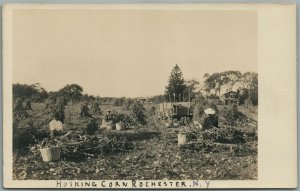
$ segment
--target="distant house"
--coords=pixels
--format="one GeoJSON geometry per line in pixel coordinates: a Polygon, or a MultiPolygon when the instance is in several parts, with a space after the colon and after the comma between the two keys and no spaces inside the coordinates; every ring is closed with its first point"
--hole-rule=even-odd
{"type": "Polygon", "coordinates": [[[137,100],[144,104],[151,104],[152,102],[150,100],[151,97],[141,97],[137,98],[137,100]]]}
{"type": "Polygon", "coordinates": [[[217,104],[221,104],[220,101],[220,97],[216,95],[212,94],[208,96],[207,95],[207,100],[212,103],[217,104]]]}
{"type": "Polygon", "coordinates": [[[143,103],[147,101],[147,98],[146,98],[141,97],[137,98],[137,100],[143,103]]]}
{"type": "Polygon", "coordinates": [[[233,91],[228,91],[230,92],[225,93],[220,96],[220,99],[222,103],[227,105],[230,104],[237,104],[238,102],[238,100],[239,96],[237,92],[233,91]]]}

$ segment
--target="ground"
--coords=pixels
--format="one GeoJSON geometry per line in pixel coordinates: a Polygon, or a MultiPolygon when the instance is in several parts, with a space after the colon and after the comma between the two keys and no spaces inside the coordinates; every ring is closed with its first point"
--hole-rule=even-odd
{"type": "MultiPolygon", "coordinates": [[[[140,179],[195,179],[218,180],[257,180],[257,126],[249,123],[242,126],[229,127],[221,123],[221,129],[204,132],[193,127],[186,127],[166,128],[153,116],[146,111],[148,119],[148,125],[120,132],[111,131],[106,133],[102,131],[95,135],[87,136],[83,136],[89,140],[96,140],[100,142],[107,139],[111,143],[112,152],[97,154],[93,151],[92,154],[86,153],[81,160],[70,160],[63,157],[59,162],[43,162],[42,157],[36,143],[29,145],[29,150],[25,152],[15,152],[14,156],[13,171],[14,179],[40,179],[45,180],[52,179],[66,179],[70,180],[81,179],[121,179],[125,180],[140,179]],[[178,146],[178,133],[183,130],[187,131],[194,136],[189,139],[188,145],[178,146]],[[126,147],[124,140],[123,144],[112,144],[114,135],[122,136],[126,137],[126,147]],[[242,132],[244,137],[245,142],[229,142],[235,140],[236,132],[242,132]]],[[[66,114],[65,124],[68,131],[75,133],[87,124],[88,120],[79,118],[80,108],[79,104],[67,105],[65,112],[66,114]]],[[[51,118],[50,114],[44,111],[44,105],[40,103],[32,103],[33,111],[29,111],[31,121],[43,129],[48,129],[47,123],[51,118]]],[[[240,107],[239,110],[249,117],[253,119],[257,120],[257,109],[252,109],[240,107]]],[[[121,107],[117,107],[110,105],[100,105],[102,112],[108,109],[114,110],[121,113],[130,113],[121,107]]],[[[71,139],[60,139],[66,142],[73,142],[74,134],[71,139]]],[[[157,105],[144,105],[147,111],[152,107],[157,105]]],[[[22,120],[20,120],[16,128],[22,128],[22,120]]],[[[99,114],[92,115],[100,119],[104,117],[99,114]]],[[[217,106],[221,110],[225,106],[217,106]]],[[[86,148],[76,147],[76,149],[88,149],[86,148]]]]}

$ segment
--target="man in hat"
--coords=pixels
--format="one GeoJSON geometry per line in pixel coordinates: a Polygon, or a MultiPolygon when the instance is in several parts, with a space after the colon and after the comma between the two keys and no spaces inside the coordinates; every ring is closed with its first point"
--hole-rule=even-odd
{"type": "Polygon", "coordinates": [[[213,128],[215,128],[213,127],[218,128],[218,116],[215,115],[215,111],[211,108],[209,108],[205,110],[204,111],[207,116],[208,117],[205,117],[204,121],[203,126],[202,126],[204,130],[213,128]]]}

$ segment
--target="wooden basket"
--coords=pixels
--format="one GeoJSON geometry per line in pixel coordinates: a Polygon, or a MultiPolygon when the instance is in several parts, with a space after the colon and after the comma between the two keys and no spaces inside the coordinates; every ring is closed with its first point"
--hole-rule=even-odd
{"type": "Polygon", "coordinates": [[[187,134],[185,133],[178,133],[178,146],[183,145],[185,145],[187,142],[187,134]]]}
{"type": "Polygon", "coordinates": [[[116,130],[119,131],[125,130],[125,125],[122,123],[116,123],[116,130]]]}
{"type": "Polygon", "coordinates": [[[46,148],[40,149],[41,154],[44,162],[50,162],[59,161],[61,157],[61,148],[59,147],[54,147],[50,148],[46,148]]]}

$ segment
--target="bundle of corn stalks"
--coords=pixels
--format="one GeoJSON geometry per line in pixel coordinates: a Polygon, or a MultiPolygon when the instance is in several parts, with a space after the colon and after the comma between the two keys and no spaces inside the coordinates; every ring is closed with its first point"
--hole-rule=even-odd
{"type": "Polygon", "coordinates": [[[33,110],[31,106],[31,104],[30,100],[26,100],[25,104],[25,108],[23,109],[28,110],[33,110]]]}
{"type": "Polygon", "coordinates": [[[91,106],[91,111],[94,113],[96,113],[101,115],[102,113],[100,107],[100,105],[98,101],[94,101],[91,106]]]}
{"type": "Polygon", "coordinates": [[[54,107],[56,103],[57,102],[53,99],[48,98],[45,100],[45,104],[44,109],[47,110],[48,109],[52,110],[54,107]]]}
{"type": "Polygon", "coordinates": [[[22,100],[21,99],[17,99],[14,106],[13,111],[14,118],[15,117],[21,118],[24,117],[26,118],[29,117],[29,114],[28,114],[23,106],[22,100]]]}
{"type": "Polygon", "coordinates": [[[229,143],[233,144],[244,143],[246,142],[245,136],[243,132],[238,130],[234,128],[229,127],[227,128],[216,128],[210,129],[206,131],[202,134],[203,140],[207,140],[215,142],[224,143],[229,143]]]}
{"type": "Polygon", "coordinates": [[[76,161],[81,161],[89,157],[97,157],[98,155],[102,155],[113,154],[118,152],[130,150],[134,148],[134,144],[125,138],[121,137],[114,137],[110,139],[103,135],[95,135],[91,136],[87,135],[82,135],[75,132],[68,132],[67,134],[60,136],[53,136],[45,139],[37,145],[41,148],[50,147],[60,146],[62,150],[62,154],[63,159],[67,160],[76,161]]]}
{"type": "Polygon", "coordinates": [[[244,126],[250,124],[252,124],[257,125],[257,121],[254,120],[248,117],[242,113],[243,112],[238,111],[237,107],[232,107],[234,108],[224,111],[223,115],[226,120],[225,123],[226,125],[235,126],[244,126]]]}

